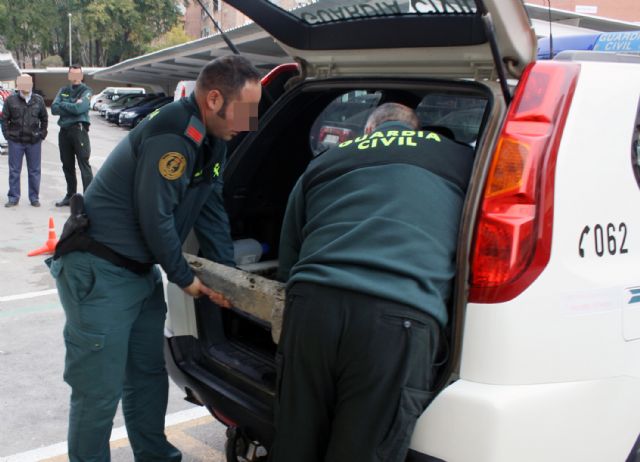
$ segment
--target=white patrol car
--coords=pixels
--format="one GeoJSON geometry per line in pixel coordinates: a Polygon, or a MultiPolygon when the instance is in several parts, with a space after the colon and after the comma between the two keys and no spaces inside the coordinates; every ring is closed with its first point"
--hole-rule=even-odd
{"type": "MultiPolygon", "coordinates": [[[[259,264],[246,269],[267,274],[276,266],[279,231],[289,191],[318,148],[320,135],[356,134],[371,109],[384,101],[400,101],[414,107],[425,127],[475,147],[476,158],[459,232],[458,271],[450,312],[448,364],[441,377],[438,395],[418,420],[407,461],[460,462],[640,461],[640,207],[640,58],[593,52],[565,52],[553,61],[535,62],[536,40],[521,0],[355,1],[322,0],[285,12],[276,0],[227,1],[262,26],[299,65],[300,71],[262,117],[259,130],[246,136],[233,150],[225,175],[225,198],[235,239],[252,238],[270,246],[259,264]],[[512,93],[506,79],[519,81],[512,93]]],[[[273,437],[272,410],[275,386],[274,344],[268,326],[236,310],[222,310],[203,300],[191,301],[177,287],[169,286],[169,317],[166,327],[166,356],[170,375],[191,401],[204,405],[230,428],[227,460],[260,460],[254,446],[269,448],[273,437]]],[[[191,241],[184,249],[194,254],[198,245],[191,241]]]]}

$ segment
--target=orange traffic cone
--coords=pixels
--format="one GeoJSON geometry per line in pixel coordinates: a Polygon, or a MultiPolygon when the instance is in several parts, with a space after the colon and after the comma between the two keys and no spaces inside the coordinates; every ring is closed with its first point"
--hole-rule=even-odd
{"type": "Polygon", "coordinates": [[[53,217],[49,217],[49,225],[48,238],[44,245],[37,249],[33,250],[28,253],[28,256],[33,256],[45,254],[53,254],[57,245],[58,241],[55,230],[53,217]]]}

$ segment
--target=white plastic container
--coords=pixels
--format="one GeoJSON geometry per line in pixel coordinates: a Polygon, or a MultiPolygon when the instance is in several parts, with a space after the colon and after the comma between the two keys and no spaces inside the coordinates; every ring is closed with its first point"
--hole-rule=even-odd
{"type": "Polygon", "coordinates": [[[234,250],[234,258],[236,265],[244,265],[258,262],[262,256],[263,251],[263,247],[261,243],[254,239],[241,239],[233,242],[234,250]]]}

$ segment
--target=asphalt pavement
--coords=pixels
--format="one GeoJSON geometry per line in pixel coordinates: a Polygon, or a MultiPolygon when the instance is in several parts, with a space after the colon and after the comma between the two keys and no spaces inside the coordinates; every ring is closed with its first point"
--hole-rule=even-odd
{"type": "MultiPolygon", "coordinates": [[[[62,336],[64,314],[58,299],[54,281],[44,263],[46,256],[27,257],[27,253],[42,246],[47,239],[49,217],[53,218],[58,237],[69,212],[68,207],[58,208],[54,203],[65,195],[66,188],[57,145],[58,128],[56,116],[50,118],[49,136],[43,143],[42,155],[41,208],[34,208],[29,204],[26,165],[22,173],[22,197],[17,207],[4,208],[5,194],[0,203],[0,461],[66,461],[66,441],[69,388],[63,381],[64,346],[62,336]]],[[[206,411],[183,400],[184,394],[172,383],[166,421],[167,433],[171,441],[183,451],[185,461],[224,461],[224,427],[213,420],[206,411]]],[[[92,147],[91,163],[95,174],[118,142],[126,135],[127,131],[105,121],[93,112],[90,136],[92,147]]],[[[126,437],[122,415],[118,411],[111,440],[112,461],[134,461],[126,437]]],[[[0,156],[0,182],[8,191],[8,173],[7,156],[0,156]]],[[[76,175],[81,188],[79,170],[76,175]]]]}

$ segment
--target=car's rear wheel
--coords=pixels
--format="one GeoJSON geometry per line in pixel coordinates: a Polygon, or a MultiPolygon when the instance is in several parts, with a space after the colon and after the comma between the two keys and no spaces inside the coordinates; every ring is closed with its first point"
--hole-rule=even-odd
{"type": "Polygon", "coordinates": [[[228,427],[226,432],[227,440],[225,444],[225,454],[227,462],[256,462],[267,461],[267,453],[264,447],[263,447],[256,442],[249,439],[242,430],[236,427],[228,427]]]}

